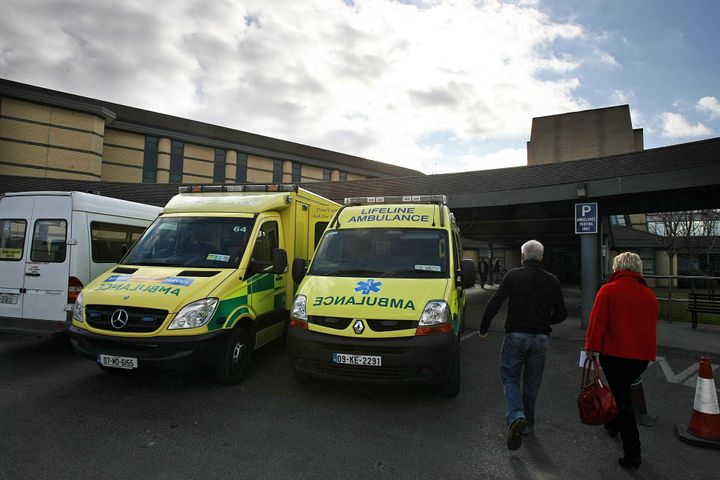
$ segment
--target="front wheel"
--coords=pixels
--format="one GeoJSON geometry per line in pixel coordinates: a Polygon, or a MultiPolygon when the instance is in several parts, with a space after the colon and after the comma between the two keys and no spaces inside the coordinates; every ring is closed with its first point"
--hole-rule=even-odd
{"type": "Polygon", "coordinates": [[[461,374],[460,369],[460,347],[459,344],[455,354],[450,368],[446,377],[441,384],[440,389],[443,396],[454,397],[459,395],[461,374]]]}
{"type": "Polygon", "coordinates": [[[227,341],[223,346],[218,359],[215,370],[217,381],[222,384],[230,385],[239,383],[245,376],[250,362],[251,353],[250,337],[246,331],[240,327],[236,327],[227,341]]]}

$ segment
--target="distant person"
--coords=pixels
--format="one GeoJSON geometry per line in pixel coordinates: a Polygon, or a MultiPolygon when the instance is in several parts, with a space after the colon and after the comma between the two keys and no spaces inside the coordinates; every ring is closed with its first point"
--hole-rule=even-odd
{"type": "Polygon", "coordinates": [[[564,321],[567,315],[560,283],[556,277],[541,267],[544,248],[537,240],[530,240],[521,246],[522,266],[509,271],[502,280],[498,289],[486,305],[479,332],[481,338],[486,338],[492,319],[509,296],[504,340],[501,351],[500,370],[506,401],[506,421],[509,428],[505,444],[511,450],[517,450],[522,444],[521,435],[528,435],[533,432],[535,421],[535,405],[542,378],[551,325],[564,321]]]}
{"type": "Polygon", "coordinates": [[[496,284],[500,284],[500,264],[499,259],[495,259],[494,263],[493,264],[493,277],[491,283],[496,284]]]}
{"type": "Polygon", "coordinates": [[[618,459],[619,465],[626,469],[639,467],[641,463],[641,446],[629,387],[646,369],[649,361],[654,361],[656,357],[656,325],[658,317],[658,301],[642,276],[642,261],[638,254],[625,252],[615,257],[613,263],[613,273],[608,282],[598,292],[591,311],[585,346],[588,355],[599,355],[600,364],[615,398],[619,412],[616,418],[604,427],[613,438],[620,432],[623,443],[624,456],[618,459]]]}
{"type": "Polygon", "coordinates": [[[487,281],[488,274],[489,270],[489,266],[487,261],[486,261],[485,257],[482,257],[480,262],[479,265],[479,271],[481,287],[482,289],[486,288],[484,286],[487,281]]]}

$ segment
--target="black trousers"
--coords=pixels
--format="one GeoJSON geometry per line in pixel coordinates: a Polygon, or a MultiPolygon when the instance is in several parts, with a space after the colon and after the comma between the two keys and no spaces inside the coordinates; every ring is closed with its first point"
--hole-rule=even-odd
{"type": "Polygon", "coordinates": [[[623,449],[625,457],[635,458],[640,457],[641,452],[639,434],[633,408],[630,387],[641,375],[648,366],[648,361],[621,358],[600,354],[600,362],[610,388],[614,395],[618,409],[618,416],[606,426],[610,429],[619,431],[623,442],[623,449]]]}

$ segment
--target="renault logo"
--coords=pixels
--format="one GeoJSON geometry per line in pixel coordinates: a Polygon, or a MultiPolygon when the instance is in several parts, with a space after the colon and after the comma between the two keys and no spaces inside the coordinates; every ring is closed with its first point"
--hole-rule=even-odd
{"type": "Polygon", "coordinates": [[[110,322],[114,329],[120,329],[124,328],[127,324],[129,319],[129,315],[127,311],[123,309],[117,309],[112,314],[110,322]]]}
{"type": "Polygon", "coordinates": [[[357,335],[361,335],[365,328],[364,324],[361,319],[356,319],[353,325],[353,329],[357,335]]]}

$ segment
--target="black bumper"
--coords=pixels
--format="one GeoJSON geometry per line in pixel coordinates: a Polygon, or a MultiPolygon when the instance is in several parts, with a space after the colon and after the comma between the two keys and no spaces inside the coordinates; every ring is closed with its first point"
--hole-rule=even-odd
{"type": "Polygon", "coordinates": [[[459,348],[458,338],[452,331],[444,333],[423,336],[381,339],[360,339],[330,335],[292,327],[288,330],[287,345],[291,367],[298,372],[320,378],[335,379],[376,383],[409,384],[435,384],[446,380],[450,373],[459,348]],[[340,353],[356,355],[378,355],[382,357],[382,367],[338,364],[333,362],[333,353],[340,353]]]}
{"type": "Polygon", "coordinates": [[[230,332],[226,330],[222,330],[201,335],[178,337],[130,338],[122,338],[92,333],[72,325],[69,329],[70,341],[76,353],[85,358],[97,360],[98,354],[112,355],[137,358],[139,368],[146,366],[170,366],[207,363],[215,359],[224,340],[229,336],[230,332]]]}

